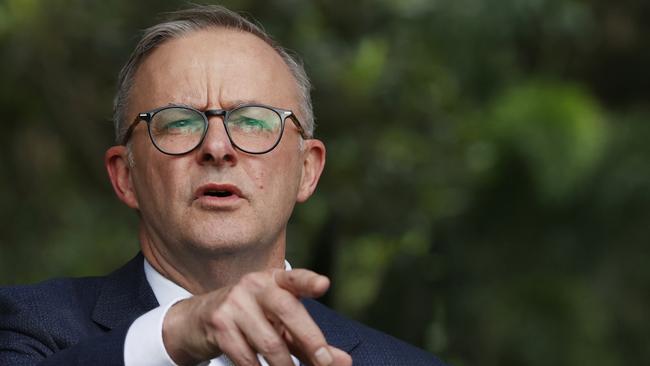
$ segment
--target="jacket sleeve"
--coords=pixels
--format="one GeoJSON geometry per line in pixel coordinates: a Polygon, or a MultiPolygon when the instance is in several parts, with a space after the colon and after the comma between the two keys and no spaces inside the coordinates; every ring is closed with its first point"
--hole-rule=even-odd
{"type": "Polygon", "coordinates": [[[75,296],[74,292],[59,286],[39,287],[19,286],[0,288],[0,365],[25,366],[51,366],[58,365],[73,366],[90,365],[105,366],[112,365],[120,366],[124,365],[124,343],[126,334],[133,319],[126,319],[117,326],[110,330],[91,321],[89,306],[75,296]]]}
{"type": "Polygon", "coordinates": [[[57,342],[43,341],[47,336],[19,329],[7,329],[7,325],[3,321],[0,325],[0,365],[25,366],[80,366],[84,365],[111,366],[124,366],[123,347],[128,326],[117,328],[104,334],[87,339],[65,348],[60,348],[57,342]]]}

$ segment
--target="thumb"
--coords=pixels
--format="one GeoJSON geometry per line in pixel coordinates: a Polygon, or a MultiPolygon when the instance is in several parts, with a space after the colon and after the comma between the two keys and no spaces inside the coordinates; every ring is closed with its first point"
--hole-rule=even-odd
{"type": "Polygon", "coordinates": [[[274,270],[273,277],[278,286],[290,292],[298,297],[305,297],[314,298],[322,296],[326,292],[330,285],[330,281],[327,277],[305,269],[294,269],[289,271],[279,270],[274,270]]]}

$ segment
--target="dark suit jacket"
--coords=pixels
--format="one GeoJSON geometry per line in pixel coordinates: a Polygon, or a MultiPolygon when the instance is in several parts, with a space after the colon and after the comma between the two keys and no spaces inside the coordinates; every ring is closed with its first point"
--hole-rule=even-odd
{"type": "MultiPolygon", "coordinates": [[[[55,365],[76,366],[123,365],[123,347],[127,330],[135,318],[159,305],[144,275],[142,254],[138,254],[134,259],[110,275],[103,277],[52,280],[36,285],[0,288],[0,365],[55,365]]],[[[305,300],[304,305],[322,330],[329,343],[348,352],[352,356],[354,365],[429,365],[444,366],[439,360],[427,353],[389,336],[347,319],[313,300],[305,300]]]]}

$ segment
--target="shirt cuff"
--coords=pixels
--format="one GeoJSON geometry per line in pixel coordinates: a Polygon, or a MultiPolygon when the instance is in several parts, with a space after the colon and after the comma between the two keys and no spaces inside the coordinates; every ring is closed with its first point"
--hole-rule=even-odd
{"type": "Polygon", "coordinates": [[[124,358],[125,366],[179,366],[171,359],[164,346],[162,332],[164,319],[169,309],[176,303],[185,298],[178,298],[164,306],[158,307],[144,314],[135,320],[129,328],[125,339],[124,352],[124,358]]]}

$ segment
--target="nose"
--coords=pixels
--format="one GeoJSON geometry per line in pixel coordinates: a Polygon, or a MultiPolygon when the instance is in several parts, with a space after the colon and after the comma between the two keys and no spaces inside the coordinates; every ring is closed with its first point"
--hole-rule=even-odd
{"type": "Polygon", "coordinates": [[[212,116],[208,118],[208,126],[205,137],[196,154],[196,157],[199,164],[204,165],[209,164],[217,166],[230,165],[235,165],[237,161],[236,151],[228,136],[221,116],[212,116]]]}

